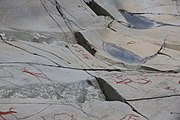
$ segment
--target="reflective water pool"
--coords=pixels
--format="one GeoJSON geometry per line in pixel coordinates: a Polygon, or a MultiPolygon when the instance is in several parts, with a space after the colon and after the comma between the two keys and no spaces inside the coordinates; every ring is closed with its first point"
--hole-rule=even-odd
{"type": "Polygon", "coordinates": [[[104,41],[103,45],[103,49],[108,53],[115,58],[123,61],[129,63],[133,64],[134,63],[140,63],[141,59],[142,61],[141,57],[128,50],[124,48],[119,47],[114,44],[110,43],[105,43],[104,41]]]}
{"type": "Polygon", "coordinates": [[[128,22],[130,23],[132,28],[137,29],[147,29],[153,27],[155,25],[154,22],[144,17],[140,16],[136,16],[126,12],[122,12],[122,14],[127,21],[128,22]]]}

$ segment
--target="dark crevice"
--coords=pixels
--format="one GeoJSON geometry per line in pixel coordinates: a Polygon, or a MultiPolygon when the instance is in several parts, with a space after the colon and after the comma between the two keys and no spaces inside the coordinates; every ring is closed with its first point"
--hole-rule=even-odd
{"type": "Polygon", "coordinates": [[[165,47],[173,50],[180,51],[180,43],[179,45],[174,43],[175,44],[171,43],[167,43],[166,42],[165,47]]]}
{"type": "Polygon", "coordinates": [[[159,24],[157,27],[167,26],[180,27],[180,25],[171,24],[158,21],[153,20],[158,24],[159,24]]]}
{"type": "Polygon", "coordinates": [[[96,77],[95,77],[98,82],[99,85],[101,90],[102,90],[103,93],[106,99],[106,101],[119,101],[124,103],[131,107],[133,111],[140,115],[148,120],[150,119],[148,118],[144,115],[141,113],[136,109],[129,103],[128,102],[125,98],[120,95],[115,89],[104,80],[102,78],[96,77]]]}
{"type": "Polygon", "coordinates": [[[90,53],[93,55],[95,55],[96,51],[95,49],[91,48],[90,44],[88,44],[88,43],[85,39],[81,33],[77,32],[76,33],[72,26],[69,20],[66,16],[63,11],[63,9],[62,5],[58,2],[56,1],[58,0],[54,0],[55,2],[55,4],[56,8],[60,15],[63,19],[65,23],[76,39],[77,43],[82,46],[90,53]]]}
{"type": "Polygon", "coordinates": [[[117,31],[113,28],[112,29],[112,24],[114,21],[114,19],[112,19],[112,21],[108,24],[108,28],[115,32],[117,31]]]}
{"type": "Polygon", "coordinates": [[[178,60],[172,57],[172,56],[162,52],[159,52],[159,55],[163,55],[168,57],[176,61],[180,61],[180,60],[178,60]]]}
{"type": "Polygon", "coordinates": [[[57,3],[57,0],[53,0],[55,1],[55,6],[58,12],[63,19],[68,28],[74,36],[74,30],[70,22],[69,20],[68,22],[68,19],[64,13],[61,5],[58,1],[57,3]]]}
{"type": "Polygon", "coordinates": [[[92,47],[84,37],[80,32],[75,32],[75,37],[77,41],[78,44],[82,46],[90,53],[94,56],[97,51],[93,48],[92,47]]]}
{"type": "Polygon", "coordinates": [[[89,7],[92,11],[94,11],[95,14],[99,16],[109,16],[113,21],[108,24],[108,28],[115,32],[117,31],[110,26],[114,20],[123,25],[124,26],[130,27],[129,26],[131,25],[127,23],[126,22],[117,20],[105,9],[93,0],[87,2],[84,0],[84,1],[89,7]]]}
{"type": "MultiPolygon", "coordinates": [[[[144,12],[138,12],[136,13],[134,12],[129,13],[132,15],[145,15],[143,14],[147,15],[145,14],[156,15],[165,15],[176,16],[180,17],[180,15],[176,14],[172,14],[164,13],[158,13],[144,12]]],[[[127,12],[124,10],[118,10],[121,12],[127,12]]]]}
{"type": "Polygon", "coordinates": [[[163,71],[158,69],[146,66],[140,66],[140,69],[139,67],[138,71],[141,70],[139,71],[144,70],[147,72],[150,71],[161,73],[175,73],[176,74],[180,72],[177,70],[178,71],[174,70],[167,70],[163,71]]]}
{"type": "Polygon", "coordinates": [[[147,100],[160,99],[172,97],[180,97],[180,94],[175,94],[171,95],[162,96],[152,97],[148,97],[144,98],[130,99],[125,101],[127,101],[131,102],[132,101],[140,101],[147,100]]]}
{"type": "Polygon", "coordinates": [[[120,101],[125,103],[126,102],[125,98],[124,98],[120,95],[119,94],[115,89],[104,80],[101,78],[96,78],[102,91],[106,98],[106,101],[120,101]]]}
{"type": "Polygon", "coordinates": [[[50,17],[58,26],[63,33],[66,40],[67,40],[67,37],[64,31],[61,27],[60,25],[56,20],[50,13],[47,7],[47,4],[45,0],[40,0],[40,1],[42,5],[46,11],[47,13],[50,17]]]}
{"type": "Polygon", "coordinates": [[[0,65],[6,65],[19,64],[23,64],[34,65],[38,65],[48,67],[61,68],[73,70],[89,71],[101,71],[112,72],[116,72],[131,71],[136,71],[141,72],[154,73],[158,72],[159,73],[179,73],[179,71],[170,70],[166,71],[163,71],[148,67],[143,66],[142,65],[140,69],[136,70],[130,70],[114,69],[92,69],[78,68],[70,67],[55,65],[45,64],[41,63],[25,62],[0,62],[0,65]]]}
{"type": "Polygon", "coordinates": [[[176,9],[177,13],[180,13],[180,6],[178,5],[180,5],[178,0],[173,0],[171,1],[176,3],[176,9]]]}
{"type": "Polygon", "coordinates": [[[108,16],[112,18],[113,19],[115,18],[107,11],[93,0],[92,0],[88,2],[83,1],[90,7],[91,11],[92,10],[97,14],[95,15],[99,15],[100,17],[100,15],[104,16],[108,16]]]}
{"type": "Polygon", "coordinates": [[[140,61],[141,64],[145,63],[150,60],[157,56],[159,54],[163,55],[168,56],[167,54],[162,54],[161,52],[164,47],[165,47],[165,43],[168,37],[168,34],[165,38],[163,43],[158,51],[154,54],[150,56],[148,56],[144,58],[140,61]]]}
{"type": "Polygon", "coordinates": [[[48,67],[61,68],[73,70],[77,70],[88,71],[104,71],[111,72],[116,71],[117,72],[128,71],[128,70],[114,69],[92,69],[88,68],[90,69],[80,68],[69,67],[58,65],[51,65],[40,63],[26,62],[0,62],[0,65],[3,65],[1,64],[6,65],[12,64],[10,65],[15,64],[21,64],[36,65],[44,66],[48,67]]]}

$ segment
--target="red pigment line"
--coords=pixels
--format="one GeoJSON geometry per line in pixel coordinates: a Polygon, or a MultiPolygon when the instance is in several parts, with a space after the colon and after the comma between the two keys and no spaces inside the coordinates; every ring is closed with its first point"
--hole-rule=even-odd
{"type": "Polygon", "coordinates": [[[105,68],[103,66],[99,65],[91,64],[91,66],[101,68],[105,68]]]}
{"type": "Polygon", "coordinates": [[[76,52],[78,52],[82,54],[85,59],[90,59],[91,57],[86,53],[84,53],[86,52],[78,47],[79,46],[72,45],[72,47],[74,47],[76,52]]]}
{"type": "Polygon", "coordinates": [[[85,52],[77,46],[75,45],[73,45],[71,46],[75,48],[75,51],[79,52],[83,51],[81,52],[85,52]]]}
{"type": "Polygon", "coordinates": [[[122,79],[123,76],[121,75],[119,75],[115,77],[118,79],[122,79]]]}
{"type": "Polygon", "coordinates": [[[79,47],[76,45],[72,45],[72,47],[77,48],[79,47]]]}
{"type": "Polygon", "coordinates": [[[171,86],[168,86],[164,89],[168,90],[171,90],[171,86]]]}
{"type": "Polygon", "coordinates": [[[132,82],[132,80],[127,78],[127,79],[120,81],[116,81],[116,84],[127,84],[132,82]]]}
{"type": "Polygon", "coordinates": [[[172,88],[172,86],[168,86],[163,89],[170,90],[171,90],[175,92],[175,88],[172,88]]]}
{"type": "Polygon", "coordinates": [[[85,57],[83,58],[90,59],[90,56],[87,54],[83,53],[81,54],[85,57]]]}
{"type": "Polygon", "coordinates": [[[75,51],[77,52],[81,52],[80,53],[84,51],[79,48],[77,49],[76,47],[75,51]]]}
{"type": "Polygon", "coordinates": [[[86,9],[84,6],[80,5],[77,6],[83,10],[87,10],[86,9]]]}
{"type": "Polygon", "coordinates": [[[71,120],[76,120],[74,117],[74,115],[70,115],[69,113],[61,113],[57,114],[54,114],[54,120],[55,120],[55,116],[67,115],[67,116],[71,118],[71,120]]]}
{"type": "MultiPolygon", "coordinates": [[[[13,108],[12,107],[8,109],[10,110],[8,111],[0,111],[0,117],[4,120],[5,120],[7,119],[2,116],[2,115],[6,115],[11,114],[13,115],[14,112],[16,115],[17,112],[16,111],[12,111],[13,108]]],[[[15,116],[15,115],[14,114],[14,116],[15,116]]]]}
{"type": "Polygon", "coordinates": [[[4,111],[6,112],[0,111],[0,115],[5,115],[14,113],[18,113],[16,111],[12,111],[13,108],[12,107],[8,109],[10,110],[8,111],[4,111]]]}
{"type": "Polygon", "coordinates": [[[130,41],[126,44],[133,44],[137,42],[134,41],[130,41]]]}
{"type": "Polygon", "coordinates": [[[137,82],[140,84],[147,84],[151,82],[153,82],[147,78],[149,77],[144,76],[143,77],[136,79],[138,80],[145,81],[143,82],[137,82]]]}
{"type": "Polygon", "coordinates": [[[4,111],[6,112],[0,111],[0,115],[5,115],[9,114],[18,113],[15,111],[4,111]]]}
{"type": "Polygon", "coordinates": [[[133,114],[127,114],[129,115],[124,115],[126,116],[120,119],[120,120],[136,120],[141,117],[133,114]],[[126,119],[126,118],[127,118],[128,119],[126,119]]]}
{"type": "Polygon", "coordinates": [[[46,120],[45,117],[41,116],[42,119],[45,120],[46,120]]]}
{"type": "Polygon", "coordinates": [[[44,79],[46,78],[42,76],[42,73],[29,72],[31,71],[27,70],[29,69],[23,68],[22,72],[24,72],[36,77],[39,81],[40,79],[38,78],[44,78],[44,79]]]}
{"type": "Polygon", "coordinates": [[[142,78],[137,80],[141,80],[145,82],[139,82],[137,83],[143,84],[147,84],[153,81],[149,80],[147,79],[149,78],[142,78]]]}

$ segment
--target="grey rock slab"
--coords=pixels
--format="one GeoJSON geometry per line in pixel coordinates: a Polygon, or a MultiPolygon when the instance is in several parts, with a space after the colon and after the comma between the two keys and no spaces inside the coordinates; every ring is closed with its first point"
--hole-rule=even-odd
{"type": "Polygon", "coordinates": [[[179,107],[180,101],[180,97],[171,97],[167,98],[162,98],[149,100],[135,101],[129,103],[132,105],[140,111],[141,111],[141,113],[145,115],[151,120],[161,120],[165,119],[170,120],[178,120],[180,119],[180,115],[179,110],[180,112],[180,105],[179,107]]]}
{"type": "Polygon", "coordinates": [[[129,106],[123,103],[117,101],[111,102],[105,101],[107,102],[102,103],[104,102],[96,102],[99,104],[94,104],[93,102],[89,103],[86,103],[82,105],[83,110],[85,111],[83,112],[90,113],[95,116],[99,116],[99,118],[104,120],[115,119],[125,120],[128,119],[135,119],[144,120],[144,118],[136,113],[131,111],[131,109],[129,112],[129,106]],[[104,103],[108,104],[106,105],[104,105],[104,103]],[[107,108],[110,107],[111,109],[107,108]]]}
{"type": "MultiPolygon", "coordinates": [[[[55,4],[55,2],[51,1],[44,0],[38,1],[35,0],[31,1],[24,1],[18,0],[13,2],[10,0],[4,0],[0,2],[0,11],[1,25],[0,23],[1,28],[6,29],[16,29],[25,30],[44,31],[59,32],[70,31],[67,26],[64,20],[60,14],[57,10],[55,4]]],[[[57,2],[62,6],[62,10],[64,15],[66,15],[68,21],[70,21],[73,29],[79,30],[87,27],[91,27],[91,26],[96,24],[98,26],[104,26],[102,22],[104,18],[100,17],[97,17],[87,5],[83,2],[79,0],[77,1],[70,0],[66,1],[62,1],[58,0],[57,2]],[[73,3],[75,4],[70,4],[73,3]]]]}
{"type": "MultiPolygon", "coordinates": [[[[58,28],[56,23],[50,18],[45,10],[42,5],[40,1],[32,0],[34,1],[22,1],[20,0],[12,2],[11,0],[4,0],[0,2],[1,8],[0,12],[1,16],[1,27],[6,29],[10,28],[19,29],[31,30],[46,31],[59,31],[59,28],[58,28]]],[[[62,18],[58,19],[61,20],[63,23],[63,19],[62,18]]],[[[51,8],[53,7],[51,4],[51,8]]]]}
{"type": "Polygon", "coordinates": [[[103,61],[101,61],[88,52],[85,48],[77,44],[71,44],[73,45],[68,45],[69,48],[74,55],[81,61],[86,64],[89,68],[94,69],[103,69],[101,70],[106,69],[112,69],[114,68],[110,66],[107,62],[103,61]]]}
{"type": "MultiPolygon", "coordinates": [[[[131,12],[140,13],[144,12],[143,13],[149,12],[150,13],[164,13],[168,14],[169,13],[174,14],[172,13],[178,14],[177,7],[176,9],[177,3],[176,5],[176,0],[175,1],[173,0],[158,0],[154,1],[150,0],[126,0],[128,1],[115,0],[117,4],[117,8],[121,10],[125,10],[131,12]]],[[[177,2],[179,2],[178,0],[177,2]]]]}
{"type": "Polygon", "coordinates": [[[25,100],[21,99],[1,99],[0,101],[1,107],[1,111],[8,111],[9,108],[13,108],[12,111],[15,111],[12,114],[2,115],[4,118],[9,119],[16,120],[16,119],[37,120],[37,119],[54,120],[60,119],[65,120],[69,119],[76,120],[98,120],[102,119],[106,120],[113,119],[127,119],[131,118],[143,120],[143,118],[137,114],[133,112],[131,108],[125,104],[124,103],[116,102],[98,102],[100,101],[89,102],[81,104],[73,102],[57,101],[54,100],[32,99],[25,100]]]}
{"type": "Polygon", "coordinates": [[[123,36],[129,37],[133,39],[141,40],[146,42],[150,42],[151,44],[160,45],[162,44],[165,38],[166,38],[165,44],[169,42],[171,43],[175,43],[179,44],[179,39],[178,41],[179,36],[178,34],[180,30],[180,28],[178,27],[173,26],[169,26],[155,27],[150,29],[138,30],[129,28],[120,24],[116,22],[114,22],[110,25],[112,25],[111,28],[115,29],[117,33],[123,36]]]}
{"type": "Polygon", "coordinates": [[[90,80],[94,79],[93,77],[88,74],[84,71],[74,70],[62,68],[48,66],[38,65],[30,64],[32,65],[26,64],[4,64],[6,65],[1,65],[1,77],[2,81],[6,81],[6,84],[0,84],[4,86],[9,84],[18,86],[19,85],[34,83],[70,83],[77,82],[85,80],[90,80]]]}
{"type": "Polygon", "coordinates": [[[15,41],[7,41],[7,44],[13,47],[15,48],[13,49],[17,49],[27,53],[28,54],[41,57],[52,62],[53,63],[57,65],[60,65],[61,63],[66,65],[67,64],[68,64],[66,60],[65,62],[62,58],[61,60],[61,57],[58,57],[50,53],[49,53],[42,49],[38,47],[36,47],[30,44],[26,43],[22,41],[17,41],[19,42],[15,41]]]}
{"type": "Polygon", "coordinates": [[[133,65],[131,64],[136,63],[135,66],[142,64],[142,66],[145,66],[164,71],[172,70],[177,71],[179,71],[179,53],[177,47],[179,42],[178,41],[177,36],[178,38],[178,32],[179,28],[170,26],[168,27],[163,27],[140,31],[131,29],[119,24],[119,23],[115,22],[111,27],[116,30],[118,30],[116,32],[109,29],[98,29],[87,31],[80,31],[84,38],[82,41],[86,42],[91,48],[97,50],[96,54],[95,54],[97,58],[102,59],[111,63],[112,64],[118,63],[121,64],[123,63],[129,65],[127,64],[133,65]],[[169,67],[163,67],[162,65],[156,66],[154,65],[159,63],[163,65],[162,60],[164,60],[168,63],[163,63],[169,67]],[[126,58],[130,58],[128,56],[131,58],[135,58],[135,56],[137,56],[134,62],[127,62],[131,60],[126,60],[126,58]],[[113,46],[110,48],[103,48],[103,45],[113,46]],[[172,45],[172,41],[177,41],[177,46],[176,44],[172,45]],[[178,51],[174,51],[170,49],[173,49],[178,51]],[[166,33],[165,33],[161,31],[166,31],[166,33]],[[161,46],[163,48],[160,50],[161,46]],[[171,45],[168,44],[171,43],[171,45]],[[174,56],[172,57],[169,56],[174,56]]]}
{"type": "Polygon", "coordinates": [[[14,65],[10,64],[12,65],[6,65],[0,66],[0,82],[1,80],[0,88],[0,97],[1,99],[6,98],[19,98],[24,99],[35,98],[39,99],[41,98],[45,99],[62,100],[77,102],[82,103],[86,101],[98,100],[103,101],[105,100],[104,96],[95,78],[83,71],[72,70],[53,67],[34,65],[23,65],[25,64],[18,65],[14,65]]]}
{"type": "MultiPolygon", "coordinates": [[[[178,70],[179,68],[179,53],[175,51],[167,49],[165,51],[163,46],[163,50],[159,51],[165,54],[157,54],[161,47],[164,43],[164,39],[167,39],[165,38],[161,38],[162,43],[158,45],[154,43],[148,38],[136,38],[122,34],[119,34],[110,30],[100,29],[95,29],[97,30],[86,31],[82,31],[81,34],[83,35],[85,39],[81,41],[85,41],[89,43],[87,44],[90,44],[91,48],[96,50],[96,57],[103,60],[111,63],[112,64],[120,62],[119,63],[119,64],[123,63],[128,65],[128,64],[132,65],[132,64],[136,63],[135,66],[138,66],[140,63],[141,65],[149,67],[164,71],[169,70],[178,70]],[[170,67],[163,67],[162,65],[156,66],[153,65],[158,63],[167,65],[170,67]],[[161,61],[166,59],[167,64],[160,62],[161,61]],[[175,56],[171,58],[170,56],[175,56]]],[[[166,46],[166,42],[165,40],[165,44],[166,46]]]]}
{"type": "Polygon", "coordinates": [[[107,11],[111,16],[112,17],[114,17],[112,18],[118,21],[121,21],[126,22],[122,15],[121,14],[120,15],[116,6],[117,5],[115,1],[113,0],[112,1],[106,0],[95,0],[95,2],[107,11]]]}
{"type": "Polygon", "coordinates": [[[179,0],[128,0],[124,1],[120,0],[53,0],[28,0],[24,1],[20,0],[0,0],[0,33],[1,37],[0,46],[0,107],[0,119],[8,119],[15,120],[19,119],[40,120],[54,120],[58,119],[67,120],[69,119],[74,120],[112,120],[116,119],[123,120],[144,120],[141,114],[153,120],[170,119],[179,120],[179,97],[180,91],[179,87],[180,81],[180,73],[179,33],[180,29],[179,24],[179,0]],[[123,17],[122,13],[129,14],[123,17]],[[137,110],[140,114],[133,112],[137,110]],[[9,112],[13,114],[5,114],[9,112]]]}
{"type": "Polygon", "coordinates": [[[43,62],[44,64],[55,65],[55,64],[48,60],[39,56],[31,55],[33,54],[28,54],[27,52],[23,51],[11,46],[4,43],[5,42],[0,41],[0,52],[1,50],[0,54],[1,58],[0,56],[0,62],[6,64],[4,63],[13,62],[28,62],[32,63],[30,62],[34,63],[32,62],[39,64],[41,64],[43,62]]]}
{"type": "Polygon", "coordinates": [[[103,42],[111,43],[117,45],[115,46],[123,47],[128,50],[133,52],[142,57],[144,57],[150,55],[151,55],[157,51],[160,47],[156,45],[154,45],[141,39],[136,39],[132,37],[131,36],[127,36],[121,33],[120,34],[112,31],[108,29],[95,29],[97,30],[87,31],[82,31],[81,33],[92,46],[92,47],[98,51],[102,51],[103,45],[102,47],[103,42]],[[134,44],[138,46],[134,46],[135,48],[132,47],[132,43],[128,43],[131,42],[134,40],[136,41],[139,43],[139,44],[136,44],[134,44]],[[150,47],[154,47],[153,51],[152,48],[150,51],[150,47]],[[138,45],[141,44],[145,44],[144,46],[140,45],[138,45]],[[142,51],[143,48],[148,50],[146,50],[142,51]],[[145,52],[147,53],[142,53],[145,52]],[[139,47],[140,46],[142,47],[139,47]]]}
{"type": "Polygon", "coordinates": [[[165,96],[180,94],[179,83],[179,74],[165,73],[160,73],[156,72],[152,73],[127,71],[128,72],[91,72],[91,74],[101,78],[107,82],[110,86],[114,88],[114,90],[113,91],[109,91],[109,95],[112,93],[116,92],[120,95],[127,100],[137,99],[146,98],[158,97],[165,96]]]}
{"type": "Polygon", "coordinates": [[[53,42],[57,42],[58,41],[60,43],[67,43],[71,44],[76,43],[76,41],[73,34],[70,32],[53,32],[49,31],[51,32],[45,31],[47,32],[39,31],[22,30],[0,30],[0,33],[3,38],[11,41],[20,40],[32,42],[39,43],[44,43],[53,44],[53,42]]]}
{"type": "MultiPolygon", "coordinates": [[[[30,62],[34,63],[45,64],[41,60],[41,62],[37,59],[36,61],[36,57],[37,58],[45,59],[45,61],[49,61],[52,64],[54,64],[57,66],[69,67],[74,68],[97,68],[101,69],[108,68],[113,68],[104,62],[98,61],[99,60],[92,55],[84,48],[81,46],[77,44],[71,44],[59,45],[40,43],[30,42],[22,41],[18,40],[20,41],[6,41],[10,44],[7,44],[3,43],[2,45],[3,47],[1,51],[2,51],[2,56],[6,56],[4,58],[2,57],[2,62],[8,62],[6,61],[13,62],[30,62]],[[14,49],[20,52],[9,52],[10,49],[8,48],[14,49]],[[26,58],[30,55],[32,60],[26,58]],[[6,51],[4,48],[7,46],[6,51]],[[11,56],[15,56],[14,58],[11,56]],[[7,59],[10,58],[12,59],[7,59]]],[[[50,65],[50,64],[46,64],[48,65],[50,65]]]]}

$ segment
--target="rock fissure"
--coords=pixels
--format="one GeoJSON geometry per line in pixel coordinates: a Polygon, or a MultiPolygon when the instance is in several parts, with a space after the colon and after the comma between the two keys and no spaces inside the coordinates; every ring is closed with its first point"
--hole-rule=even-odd
{"type": "Polygon", "coordinates": [[[158,99],[162,99],[172,97],[180,97],[180,94],[174,94],[170,95],[162,96],[152,97],[142,98],[132,99],[126,100],[130,102],[133,101],[138,101],[149,100],[158,99]]]}
{"type": "Polygon", "coordinates": [[[104,80],[102,78],[96,77],[97,82],[98,81],[100,88],[102,91],[106,99],[106,101],[119,101],[124,103],[128,105],[132,108],[132,110],[146,119],[149,120],[149,118],[148,118],[140,112],[129,103],[128,102],[125,98],[118,93],[115,89],[104,80]]]}
{"type": "Polygon", "coordinates": [[[101,16],[100,15],[104,16],[108,16],[112,18],[113,19],[115,18],[109,13],[107,12],[109,11],[107,11],[93,0],[87,2],[84,0],[84,1],[89,7],[92,11],[96,13],[96,15],[97,15],[101,16]]]}

